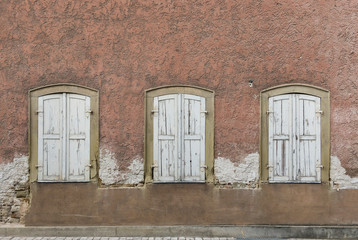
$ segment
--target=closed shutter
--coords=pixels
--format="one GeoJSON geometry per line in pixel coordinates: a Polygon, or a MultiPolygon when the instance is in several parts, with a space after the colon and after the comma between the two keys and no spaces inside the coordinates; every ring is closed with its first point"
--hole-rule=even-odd
{"type": "Polygon", "coordinates": [[[205,181],[205,98],[187,94],[171,94],[163,96],[154,97],[153,124],[153,177],[154,181],[168,182],[173,181],[205,181]]]}
{"type": "Polygon", "coordinates": [[[320,147],[320,114],[316,114],[320,109],[320,98],[302,94],[286,94],[269,98],[269,144],[268,149],[269,153],[269,182],[320,182],[320,177],[321,150],[320,147]]]}
{"type": "Polygon", "coordinates": [[[282,95],[278,96],[269,98],[269,108],[271,112],[269,116],[269,177],[271,181],[289,181],[291,177],[290,169],[292,168],[292,133],[292,95],[282,95]]]}
{"type": "Polygon", "coordinates": [[[90,177],[90,98],[82,95],[61,93],[63,94],[54,94],[38,97],[38,181],[88,181],[90,177]]]}
{"type": "Polygon", "coordinates": [[[183,94],[182,102],[183,110],[182,120],[183,140],[183,146],[182,150],[183,154],[182,165],[182,175],[184,181],[204,181],[205,179],[205,134],[205,99],[201,97],[187,94],[183,94]]]}
{"type": "Polygon", "coordinates": [[[50,95],[44,96],[38,98],[38,169],[38,181],[61,180],[63,176],[61,166],[64,157],[62,139],[64,138],[63,134],[64,120],[63,108],[65,99],[63,94],[54,94],[50,95]]]}
{"type": "Polygon", "coordinates": [[[90,98],[85,96],[74,94],[67,94],[67,132],[66,130],[67,139],[66,143],[68,151],[67,152],[67,160],[68,180],[73,180],[78,181],[89,180],[90,164],[90,98]]]}
{"type": "Polygon", "coordinates": [[[155,110],[153,120],[154,147],[153,152],[154,158],[154,163],[153,176],[155,181],[173,181],[177,180],[179,175],[177,166],[178,162],[178,96],[174,94],[170,95],[167,95],[154,98],[154,108],[155,110]]]}
{"type": "Polygon", "coordinates": [[[297,155],[296,164],[294,164],[294,180],[306,182],[314,182],[320,181],[321,165],[321,158],[320,125],[320,114],[316,112],[320,111],[320,99],[317,97],[307,95],[299,94],[295,96],[298,116],[296,116],[297,122],[296,121],[297,151],[297,155]]]}

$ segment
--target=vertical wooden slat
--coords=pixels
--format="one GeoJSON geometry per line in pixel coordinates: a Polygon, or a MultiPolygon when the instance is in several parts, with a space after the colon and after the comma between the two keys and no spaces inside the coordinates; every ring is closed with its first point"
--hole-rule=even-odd
{"type": "Polygon", "coordinates": [[[69,154],[67,150],[68,148],[68,142],[67,123],[67,98],[66,93],[62,93],[62,108],[60,117],[62,118],[61,138],[62,150],[60,151],[61,157],[60,171],[61,175],[61,180],[66,180],[67,178],[67,159],[69,158],[69,154]]]}
{"type": "Polygon", "coordinates": [[[153,172],[153,180],[158,182],[159,178],[159,131],[159,110],[158,97],[154,97],[153,102],[153,108],[152,112],[153,116],[153,168],[152,166],[153,172]]]}

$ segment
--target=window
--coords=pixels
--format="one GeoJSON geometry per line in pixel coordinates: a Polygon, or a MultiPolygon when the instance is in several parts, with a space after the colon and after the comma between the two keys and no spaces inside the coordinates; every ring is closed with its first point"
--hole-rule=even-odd
{"type": "Polygon", "coordinates": [[[146,158],[146,181],[163,182],[204,182],[212,181],[213,175],[213,150],[207,147],[213,145],[213,92],[199,88],[178,86],[180,87],[166,87],[147,91],[146,97],[147,111],[146,158]]]}
{"type": "Polygon", "coordinates": [[[305,85],[300,85],[285,85],[263,91],[261,95],[262,105],[262,117],[261,122],[262,126],[261,137],[261,175],[263,181],[267,180],[272,183],[282,182],[299,183],[319,183],[328,181],[329,157],[329,93],[322,89],[305,85]]]}
{"type": "Polygon", "coordinates": [[[68,181],[73,182],[93,180],[96,175],[96,156],[98,152],[98,126],[97,122],[98,116],[98,95],[97,91],[73,85],[53,85],[47,87],[31,90],[30,95],[31,100],[30,107],[31,121],[30,134],[31,154],[30,177],[32,181],[46,182],[51,181],[68,181]]]}

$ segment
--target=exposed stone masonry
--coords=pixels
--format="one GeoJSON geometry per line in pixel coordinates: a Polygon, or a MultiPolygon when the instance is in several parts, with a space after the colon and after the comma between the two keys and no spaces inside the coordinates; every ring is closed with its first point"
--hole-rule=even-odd
{"type": "Polygon", "coordinates": [[[20,157],[14,158],[13,162],[8,163],[0,165],[0,209],[1,213],[0,218],[0,222],[5,223],[17,223],[22,221],[22,217],[25,215],[28,205],[28,156],[21,156],[20,157]]]}

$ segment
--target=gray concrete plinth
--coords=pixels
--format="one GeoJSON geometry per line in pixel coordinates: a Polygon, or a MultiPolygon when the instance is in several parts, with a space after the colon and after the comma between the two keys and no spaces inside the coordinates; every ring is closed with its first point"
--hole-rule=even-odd
{"type": "Polygon", "coordinates": [[[2,225],[0,228],[0,236],[27,237],[201,237],[212,238],[216,237],[235,238],[300,238],[323,239],[356,239],[358,235],[358,226],[280,226],[274,225],[236,226],[93,226],[41,227],[29,227],[18,225],[14,226],[8,225],[2,225]]]}

